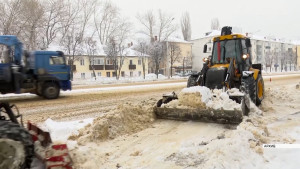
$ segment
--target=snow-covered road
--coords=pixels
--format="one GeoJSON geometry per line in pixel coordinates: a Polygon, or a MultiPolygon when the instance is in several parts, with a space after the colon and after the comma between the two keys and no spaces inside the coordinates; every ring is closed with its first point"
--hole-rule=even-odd
{"type": "Polygon", "coordinates": [[[87,169],[110,168],[209,168],[228,168],[232,169],[239,168],[287,168],[296,169],[300,164],[298,158],[300,154],[300,149],[280,149],[262,148],[262,144],[275,144],[279,143],[300,144],[300,118],[299,114],[300,110],[300,89],[296,89],[296,84],[300,83],[300,75],[286,75],[264,76],[265,81],[266,97],[259,109],[253,106],[249,117],[239,125],[226,125],[210,123],[174,121],[168,120],[143,121],[144,123],[132,123],[138,119],[127,118],[126,114],[130,114],[132,110],[139,112],[145,105],[139,105],[141,101],[151,99],[155,102],[164,93],[181,90],[187,84],[183,82],[163,84],[124,86],[76,89],[71,92],[64,92],[61,98],[54,100],[45,100],[33,95],[3,97],[17,105],[24,116],[25,121],[43,122],[49,118],[58,121],[68,120],[69,127],[64,130],[65,122],[47,121],[48,127],[55,135],[53,140],[64,141],[74,132],[70,126],[76,125],[77,129],[84,124],[91,123],[90,118],[104,117],[110,120],[99,121],[99,126],[88,127],[74,133],[79,135],[67,141],[74,161],[74,167],[87,169]],[[113,133],[102,133],[104,128],[110,128],[113,133]],[[120,109],[113,110],[120,105],[128,105],[120,109]],[[124,110],[123,115],[115,110],[124,110]],[[106,135],[101,139],[95,139],[99,136],[106,135]],[[111,112],[111,116],[106,116],[107,112],[111,112]],[[69,120],[78,120],[73,123],[69,120]],[[64,135],[65,131],[69,135],[64,135]]]}
{"type": "MultiPolygon", "coordinates": [[[[251,169],[255,168],[259,169],[263,168],[276,169],[286,168],[291,169],[297,169],[300,164],[298,158],[300,154],[300,149],[282,149],[262,148],[263,144],[289,144],[293,145],[300,144],[300,112],[300,93],[300,89],[296,89],[296,84],[300,83],[299,75],[291,75],[287,76],[272,76],[271,82],[267,79],[270,77],[265,77],[266,97],[261,106],[258,108],[252,105],[250,116],[245,118],[243,122],[239,125],[226,125],[210,123],[173,121],[169,120],[157,120],[149,126],[139,132],[121,134],[113,139],[109,139],[101,140],[79,139],[79,145],[74,145],[74,141],[68,141],[71,149],[71,154],[77,168],[148,168],[202,168],[209,169],[213,168],[236,169],[242,168],[251,169]]],[[[98,127],[106,127],[103,125],[82,129],[97,134],[102,130],[98,127]]],[[[111,127],[116,123],[122,127],[122,121],[112,122],[111,127]]],[[[132,102],[138,103],[141,100],[136,100],[132,102]]]]}

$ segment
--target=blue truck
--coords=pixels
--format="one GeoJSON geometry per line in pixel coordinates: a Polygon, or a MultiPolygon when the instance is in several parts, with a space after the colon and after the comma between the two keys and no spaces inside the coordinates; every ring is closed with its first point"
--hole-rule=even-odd
{"type": "Polygon", "coordinates": [[[12,35],[2,35],[0,38],[0,94],[13,93],[31,93],[36,94],[43,97],[47,99],[54,99],[58,98],[61,90],[71,90],[70,71],[70,67],[66,63],[66,59],[62,51],[36,51],[28,52],[23,50],[23,44],[19,41],[17,37],[12,35]]]}

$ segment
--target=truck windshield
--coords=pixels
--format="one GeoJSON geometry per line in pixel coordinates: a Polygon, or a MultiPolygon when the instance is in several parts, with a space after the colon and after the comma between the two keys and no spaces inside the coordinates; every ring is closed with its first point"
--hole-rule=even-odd
{"type": "Polygon", "coordinates": [[[234,39],[232,40],[227,40],[214,42],[213,55],[212,62],[213,64],[222,63],[228,63],[230,62],[230,58],[234,58],[238,60],[238,62],[240,61],[241,57],[241,46],[240,39],[234,39]]]}
{"type": "Polygon", "coordinates": [[[64,65],[65,63],[65,58],[61,56],[51,56],[50,59],[50,65],[64,65]]]}

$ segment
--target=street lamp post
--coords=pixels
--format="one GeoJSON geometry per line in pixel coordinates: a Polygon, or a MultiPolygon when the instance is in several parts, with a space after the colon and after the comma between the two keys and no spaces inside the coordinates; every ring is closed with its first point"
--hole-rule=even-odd
{"type": "Polygon", "coordinates": [[[182,74],[184,77],[185,73],[185,61],[186,57],[184,57],[183,60],[183,70],[182,74]]]}

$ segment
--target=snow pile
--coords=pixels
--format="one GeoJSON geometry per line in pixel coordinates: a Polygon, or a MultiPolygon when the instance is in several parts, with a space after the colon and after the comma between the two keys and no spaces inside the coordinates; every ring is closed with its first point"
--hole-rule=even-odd
{"type": "Polygon", "coordinates": [[[254,112],[251,113],[257,118],[251,119],[246,119],[234,130],[228,130],[223,133],[219,133],[217,137],[213,139],[202,137],[196,136],[188,141],[182,143],[180,149],[176,152],[165,158],[165,161],[171,161],[180,166],[184,168],[226,168],[237,169],[243,166],[243,168],[264,168],[264,160],[261,156],[264,152],[262,145],[270,142],[268,135],[268,130],[265,123],[261,120],[262,116],[260,116],[254,112]]]}
{"type": "Polygon", "coordinates": [[[60,122],[54,121],[51,119],[47,119],[42,125],[38,125],[45,131],[47,131],[50,133],[52,141],[57,142],[66,142],[69,136],[78,134],[78,130],[85,127],[87,125],[92,123],[93,119],[94,118],[88,118],[88,119],[72,121],[64,122],[60,122]]]}
{"type": "MultiPolygon", "coordinates": [[[[153,80],[157,79],[157,75],[153,73],[151,73],[146,75],[145,76],[146,80],[153,80]]],[[[158,79],[167,79],[167,77],[161,74],[158,74],[158,79]]]]}
{"type": "Polygon", "coordinates": [[[225,110],[235,110],[233,109],[241,110],[241,105],[234,101],[235,100],[230,99],[228,94],[226,92],[222,92],[222,90],[214,89],[213,92],[212,91],[214,97],[212,97],[212,98],[206,105],[211,108],[217,110],[219,110],[223,108],[225,110]]]}
{"type": "MultiPolygon", "coordinates": [[[[211,92],[207,87],[201,86],[193,86],[195,87],[186,88],[182,89],[178,96],[178,100],[174,100],[166,104],[163,104],[162,107],[177,108],[197,108],[204,109],[208,107],[218,110],[222,108],[226,110],[233,110],[235,109],[240,110],[242,106],[231,99],[230,99],[228,94],[226,92],[222,92],[222,90],[218,90],[216,89],[211,92]]],[[[232,90],[232,93],[238,95],[244,95],[236,90],[232,90]]]]}
{"type": "Polygon", "coordinates": [[[134,104],[130,103],[120,105],[115,109],[110,111],[102,116],[95,119],[93,123],[80,130],[78,135],[74,135],[68,138],[73,139],[77,139],[79,144],[83,144],[87,142],[97,142],[102,141],[108,139],[113,139],[121,135],[129,134],[137,132],[148,127],[153,123],[155,118],[153,110],[153,107],[157,101],[153,99],[149,99],[149,100],[134,104]]]}

